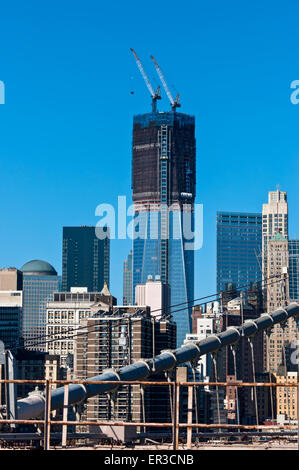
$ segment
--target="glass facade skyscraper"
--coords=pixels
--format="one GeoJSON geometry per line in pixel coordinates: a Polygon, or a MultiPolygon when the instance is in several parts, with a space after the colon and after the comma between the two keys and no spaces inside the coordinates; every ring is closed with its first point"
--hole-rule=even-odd
{"type": "Polygon", "coordinates": [[[127,258],[124,262],[123,269],[123,305],[132,305],[133,303],[132,279],[132,269],[133,259],[132,250],[131,250],[127,258]]]}
{"type": "Polygon", "coordinates": [[[183,304],[179,307],[174,307],[170,310],[177,325],[177,343],[179,347],[184,342],[186,334],[190,333],[192,303],[194,296],[194,249],[188,249],[188,241],[185,228],[188,224],[191,232],[194,228],[195,171],[196,163],[195,121],[193,116],[171,111],[169,112],[154,112],[135,116],[133,130],[133,152],[132,181],[135,223],[135,234],[133,238],[133,298],[136,285],[147,281],[148,276],[159,277],[162,282],[170,286],[170,305],[183,304]]]}
{"type": "Polygon", "coordinates": [[[42,343],[43,339],[33,339],[43,337],[46,333],[46,310],[47,302],[53,300],[54,293],[61,291],[61,276],[58,276],[56,271],[50,264],[40,260],[34,260],[25,264],[21,269],[23,273],[23,305],[22,328],[22,335],[25,341],[25,347],[28,349],[45,351],[45,343],[42,343]]]}
{"type": "Polygon", "coordinates": [[[109,229],[104,228],[104,231],[107,231],[107,237],[101,239],[96,236],[96,227],[90,226],[80,226],[78,227],[63,227],[63,241],[62,264],[62,287],[63,291],[70,291],[70,287],[87,287],[89,292],[101,292],[105,281],[109,287],[110,261],[110,246],[109,229]]]}
{"type": "Polygon", "coordinates": [[[218,212],[217,211],[216,222],[217,244],[217,292],[224,291],[227,283],[234,283],[237,288],[249,288],[251,282],[261,281],[262,277],[262,214],[258,213],[218,212]]]}

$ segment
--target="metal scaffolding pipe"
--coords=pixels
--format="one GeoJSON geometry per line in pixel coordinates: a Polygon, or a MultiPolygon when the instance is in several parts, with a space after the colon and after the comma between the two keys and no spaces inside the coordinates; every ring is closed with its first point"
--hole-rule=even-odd
{"type": "MultiPolygon", "coordinates": [[[[103,373],[87,380],[94,381],[141,381],[153,376],[163,371],[167,371],[180,364],[191,361],[198,360],[200,356],[216,351],[225,346],[237,343],[243,334],[244,337],[250,337],[258,332],[269,328],[275,324],[283,323],[289,318],[299,316],[299,304],[294,302],[284,309],[281,308],[270,314],[266,313],[254,320],[246,320],[243,325],[236,327],[230,327],[224,332],[217,334],[213,334],[203,340],[190,343],[172,351],[164,351],[159,355],[155,357],[154,371],[153,368],[153,359],[141,360],[131,365],[126,366],[117,371],[112,370],[108,370],[103,373]]],[[[116,383],[98,384],[85,383],[87,384],[71,384],[69,387],[69,404],[74,404],[96,395],[112,391],[118,387],[116,383]]],[[[32,393],[29,397],[22,399],[17,402],[18,408],[18,419],[25,420],[43,415],[45,406],[45,399],[39,394],[32,393]]],[[[61,408],[64,402],[64,387],[60,387],[52,391],[51,398],[51,410],[55,410],[61,408]]]]}

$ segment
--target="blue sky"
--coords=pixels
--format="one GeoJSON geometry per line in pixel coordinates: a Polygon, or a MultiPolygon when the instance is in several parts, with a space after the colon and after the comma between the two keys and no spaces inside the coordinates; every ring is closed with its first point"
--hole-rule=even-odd
{"type": "MultiPolygon", "coordinates": [[[[133,115],[150,110],[149,96],[129,49],[134,46],[155,85],[155,73],[148,55],[153,54],[161,64],[172,90],[180,92],[183,111],[196,116],[197,157],[197,202],[204,204],[204,246],[196,255],[196,297],[215,292],[215,267],[216,259],[215,216],[217,210],[246,211],[256,212],[267,199],[267,192],[280,184],[281,189],[288,191],[291,236],[299,235],[298,207],[299,107],[290,103],[290,83],[299,78],[298,57],[298,1],[290,0],[287,4],[276,0],[241,2],[233,0],[208,2],[197,0],[152,2],[128,1],[101,2],[97,1],[10,1],[1,4],[0,17],[0,79],[6,84],[6,104],[0,106],[0,205],[1,213],[0,250],[0,266],[20,266],[28,260],[38,258],[48,260],[61,273],[62,225],[96,225],[95,208],[100,203],[116,204],[118,195],[126,195],[131,201],[131,147],[133,115]]],[[[130,248],[130,240],[111,243],[111,290],[121,301],[122,291],[122,264],[130,248]]],[[[162,111],[169,108],[166,96],[158,105],[162,111]]]]}

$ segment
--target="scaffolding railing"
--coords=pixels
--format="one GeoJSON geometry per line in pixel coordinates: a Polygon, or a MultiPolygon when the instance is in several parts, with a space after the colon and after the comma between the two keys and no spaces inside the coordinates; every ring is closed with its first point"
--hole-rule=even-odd
{"type": "MultiPolygon", "coordinates": [[[[235,430],[239,431],[239,436],[249,435],[274,437],[288,435],[294,436],[297,429],[298,451],[299,447],[299,383],[275,382],[243,382],[239,381],[217,382],[149,381],[108,381],[109,383],[119,386],[126,385],[139,385],[143,387],[152,386],[167,386],[173,391],[170,395],[171,405],[171,422],[159,422],[107,420],[68,420],[68,392],[70,384],[96,384],[107,383],[106,381],[84,380],[55,380],[45,379],[35,380],[25,379],[13,380],[1,379],[0,383],[29,384],[44,385],[43,399],[45,403],[44,416],[38,419],[0,419],[0,424],[29,424],[42,426],[44,431],[40,436],[44,450],[51,450],[51,426],[62,426],[61,439],[61,445],[64,449],[67,445],[68,433],[68,426],[106,426],[150,428],[167,428],[171,429],[169,436],[173,450],[178,450],[180,441],[184,436],[188,449],[193,449],[194,438],[206,437],[209,430],[219,430],[217,437],[225,438],[234,435],[235,430]],[[282,425],[278,424],[256,424],[208,423],[193,422],[194,414],[194,398],[197,387],[214,387],[219,391],[219,387],[253,388],[266,387],[273,389],[280,387],[297,389],[297,424],[282,425]],[[64,384],[64,403],[62,419],[54,419],[50,414],[57,410],[51,410],[51,397],[52,387],[58,384],[64,384]],[[180,422],[180,412],[183,405],[181,399],[181,391],[183,387],[187,388],[187,411],[186,422],[180,422]],[[182,429],[187,429],[183,436],[181,432],[182,429]],[[224,434],[223,430],[229,431],[224,434]]],[[[0,431],[0,441],[10,438],[5,434],[1,437],[0,431]]],[[[16,440],[16,432],[11,435],[11,439],[16,440]]],[[[210,438],[217,436],[213,433],[209,433],[210,438]]],[[[84,434],[77,433],[82,440],[84,434]]],[[[57,441],[57,431],[54,437],[57,441]]],[[[102,439],[100,434],[97,439],[102,439]]],[[[89,438],[87,433],[85,439],[89,438]]]]}

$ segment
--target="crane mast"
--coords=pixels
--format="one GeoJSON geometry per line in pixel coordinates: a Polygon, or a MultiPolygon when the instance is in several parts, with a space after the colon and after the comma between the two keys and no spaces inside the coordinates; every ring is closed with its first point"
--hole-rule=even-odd
{"type": "Polygon", "coordinates": [[[157,111],[157,99],[161,99],[160,92],[160,88],[159,86],[155,92],[146,73],[141,62],[134,49],[132,47],[131,50],[134,56],[137,65],[141,74],[150,93],[152,98],[152,111],[155,112],[157,111]]]}
{"type": "Polygon", "coordinates": [[[153,55],[150,56],[153,61],[158,75],[163,85],[165,91],[171,104],[172,109],[176,112],[176,108],[181,106],[179,94],[178,93],[176,97],[174,100],[170,91],[161,69],[153,55]]]}

